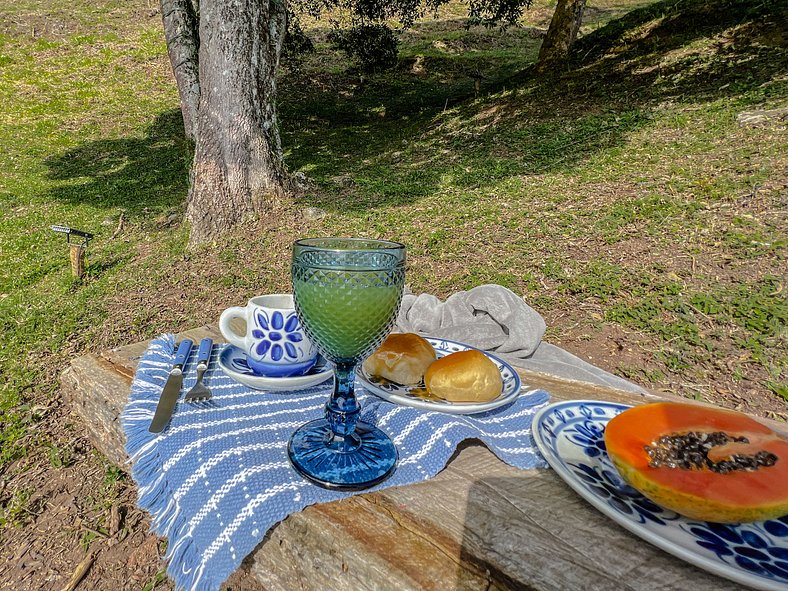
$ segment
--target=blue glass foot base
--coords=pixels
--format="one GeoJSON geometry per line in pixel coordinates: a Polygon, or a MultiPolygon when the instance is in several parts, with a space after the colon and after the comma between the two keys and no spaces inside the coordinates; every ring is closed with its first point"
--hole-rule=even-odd
{"type": "Polygon", "coordinates": [[[375,426],[359,421],[351,438],[334,438],[327,419],[319,419],[301,426],[293,435],[288,445],[289,459],[297,471],[317,484],[326,488],[338,490],[362,490],[373,486],[383,481],[393,473],[397,459],[396,448],[388,436],[375,426]]]}

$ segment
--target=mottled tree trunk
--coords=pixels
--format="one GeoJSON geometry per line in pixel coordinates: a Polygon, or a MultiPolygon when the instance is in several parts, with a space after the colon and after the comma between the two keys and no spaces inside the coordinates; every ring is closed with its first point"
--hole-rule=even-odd
{"type": "Polygon", "coordinates": [[[246,216],[270,211],[292,187],[283,159],[276,114],[276,74],[286,27],[286,0],[176,0],[160,0],[169,54],[179,91],[186,133],[196,142],[186,214],[191,224],[190,241],[192,245],[214,238],[246,216]]]}
{"type": "Polygon", "coordinates": [[[572,45],[576,39],[581,23],[586,0],[558,0],[556,8],[540,50],[537,65],[538,70],[543,71],[548,67],[567,58],[572,45]]]}
{"type": "Polygon", "coordinates": [[[197,140],[192,171],[192,183],[186,215],[192,226],[189,242],[193,244],[212,239],[248,215],[269,211],[290,188],[290,181],[284,165],[276,113],[276,73],[286,28],[286,8],[283,0],[202,0],[200,7],[200,27],[199,75],[201,90],[197,124],[197,140]]]}
{"type": "Polygon", "coordinates": [[[198,71],[198,52],[199,48],[198,21],[195,5],[189,0],[161,0],[160,4],[169,57],[178,88],[186,136],[196,141],[196,124],[200,90],[198,71]]]}

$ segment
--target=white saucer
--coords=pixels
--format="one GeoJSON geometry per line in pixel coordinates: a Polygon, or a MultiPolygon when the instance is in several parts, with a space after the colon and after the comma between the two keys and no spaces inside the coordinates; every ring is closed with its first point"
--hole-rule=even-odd
{"type": "Polygon", "coordinates": [[[333,376],[333,370],[326,360],[319,356],[315,365],[306,375],[287,377],[269,377],[256,374],[249,368],[246,355],[241,349],[228,344],[222,351],[218,359],[218,365],[227,376],[253,389],[269,391],[290,391],[304,389],[323,382],[333,376]]]}

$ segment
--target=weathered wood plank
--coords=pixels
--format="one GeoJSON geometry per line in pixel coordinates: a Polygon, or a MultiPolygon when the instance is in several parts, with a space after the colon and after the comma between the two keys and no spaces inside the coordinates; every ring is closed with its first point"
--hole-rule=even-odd
{"type": "Polygon", "coordinates": [[[63,398],[83,421],[89,440],[98,449],[113,463],[127,470],[131,468],[127,463],[128,457],[125,451],[125,439],[120,422],[120,415],[127,399],[132,378],[125,374],[128,368],[111,363],[101,356],[90,354],[74,360],[71,365],[61,376],[60,381],[63,398]]]}
{"type": "MultiPolygon", "coordinates": [[[[123,453],[124,439],[119,419],[128,397],[129,388],[139,359],[150,344],[147,340],[96,354],[90,354],[76,359],[60,378],[63,396],[72,408],[85,422],[89,438],[93,444],[112,461],[126,467],[123,453]]],[[[552,399],[565,400],[586,398],[630,403],[634,404],[649,400],[648,397],[585,383],[559,379],[554,376],[518,369],[526,386],[543,388],[550,392],[552,399]]],[[[217,342],[225,342],[215,325],[207,325],[178,334],[178,339],[189,338],[196,342],[205,337],[211,337],[217,342]]]]}
{"type": "Polygon", "coordinates": [[[521,471],[499,462],[483,446],[469,445],[460,452],[447,469],[429,482],[357,496],[343,501],[312,507],[281,522],[254,554],[250,569],[268,590],[313,589],[351,590],[442,590],[515,589],[554,590],[585,589],[648,591],[656,589],[687,589],[731,591],[741,586],[708,574],[653,547],[614,524],[569,489],[551,470],[521,471]]]}
{"type": "MultiPolygon", "coordinates": [[[[428,482],[360,495],[338,502],[312,506],[276,525],[243,565],[267,590],[330,589],[337,591],[356,589],[404,591],[502,589],[558,590],[586,588],[641,591],[657,589],[733,590],[741,587],[707,573],[670,556],[615,525],[578,496],[551,470],[518,470],[503,463],[481,444],[465,443],[441,474],[428,482]]],[[[96,355],[76,359],[62,377],[63,395],[84,421],[92,442],[112,461],[128,468],[119,416],[126,401],[133,372],[148,343],[138,343],[96,355]]],[[[601,399],[636,404],[656,399],[522,370],[526,385],[548,389],[554,399],[601,399]]],[[[207,326],[178,335],[196,340],[205,336],[223,340],[214,327],[207,326]]]]}

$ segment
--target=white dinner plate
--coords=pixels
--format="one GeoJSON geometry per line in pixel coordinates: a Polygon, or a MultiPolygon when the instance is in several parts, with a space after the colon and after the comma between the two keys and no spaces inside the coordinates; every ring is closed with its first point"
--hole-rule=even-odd
{"type": "MultiPolygon", "coordinates": [[[[411,386],[402,385],[368,374],[360,364],[357,373],[358,380],[368,391],[390,402],[422,409],[453,414],[472,414],[484,412],[506,405],[514,401],[520,393],[521,385],[520,377],[510,365],[491,354],[481,351],[496,364],[500,371],[503,382],[502,392],[498,397],[490,401],[473,403],[454,403],[449,401],[437,399],[428,399],[423,396],[425,388],[423,383],[411,386]]],[[[448,340],[429,337],[424,337],[435,349],[438,358],[455,352],[474,349],[474,347],[448,340]]]]}
{"type": "Polygon", "coordinates": [[[228,344],[219,355],[218,364],[225,374],[240,383],[257,390],[274,391],[290,391],[304,389],[322,383],[333,376],[333,369],[321,355],[312,369],[304,375],[287,377],[269,377],[255,374],[248,365],[246,354],[239,348],[228,344]]]}
{"type": "Polygon", "coordinates": [[[603,436],[608,420],[630,407],[621,404],[591,401],[570,401],[551,404],[538,412],[534,419],[533,436],[540,450],[552,468],[579,494],[601,512],[631,532],[658,547],[688,562],[715,574],[754,588],[770,591],[788,591],[788,515],[779,519],[741,524],[719,524],[690,520],[653,503],[623,481],[607,455],[603,436]]]}

